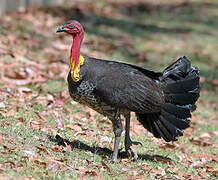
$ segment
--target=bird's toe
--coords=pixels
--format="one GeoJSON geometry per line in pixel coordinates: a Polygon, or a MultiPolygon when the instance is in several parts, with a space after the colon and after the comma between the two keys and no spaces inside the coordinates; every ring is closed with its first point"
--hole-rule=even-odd
{"type": "Polygon", "coordinates": [[[134,161],[137,161],[138,160],[138,156],[135,150],[135,148],[134,150],[131,146],[127,151],[129,157],[130,155],[131,159],[132,157],[134,161]]]}

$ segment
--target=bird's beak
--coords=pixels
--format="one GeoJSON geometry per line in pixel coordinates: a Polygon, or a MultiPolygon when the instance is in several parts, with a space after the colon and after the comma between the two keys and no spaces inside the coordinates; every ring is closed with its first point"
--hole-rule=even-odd
{"type": "Polygon", "coordinates": [[[67,32],[67,29],[63,26],[59,26],[56,32],[56,33],[63,32],[67,32]]]}

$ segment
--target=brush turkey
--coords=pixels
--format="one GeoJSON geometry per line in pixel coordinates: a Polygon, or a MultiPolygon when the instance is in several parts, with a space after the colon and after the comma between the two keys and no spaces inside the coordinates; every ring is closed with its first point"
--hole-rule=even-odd
{"type": "Polygon", "coordinates": [[[103,115],[108,117],[112,121],[114,135],[115,133],[114,149],[112,157],[113,162],[117,160],[119,144],[123,129],[120,116],[123,115],[125,118],[125,149],[135,160],[138,157],[132,145],[142,144],[139,142],[135,142],[130,139],[130,112],[135,112],[138,120],[143,126],[157,138],[163,138],[166,142],[176,141],[178,137],[183,135],[183,130],[189,127],[191,113],[195,108],[195,104],[199,96],[199,72],[198,68],[191,66],[190,62],[185,56],[180,58],[169,66],[162,72],[157,72],[141,67],[129,64],[118,62],[93,58],[80,54],[80,49],[84,35],[84,31],[82,25],[78,22],[74,20],[70,20],[62,26],[57,29],[57,32],[65,32],[73,37],[73,41],[70,58],[70,71],[68,75],[68,84],[70,96],[76,101],[80,103],[88,106],[103,115]]]}

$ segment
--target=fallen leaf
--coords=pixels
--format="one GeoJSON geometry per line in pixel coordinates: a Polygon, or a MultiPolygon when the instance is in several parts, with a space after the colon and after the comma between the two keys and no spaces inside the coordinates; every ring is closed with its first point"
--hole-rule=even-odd
{"type": "Polygon", "coordinates": [[[21,117],[20,116],[17,120],[20,122],[24,122],[25,120],[21,117]]]}
{"type": "Polygon", "coordinates": [[[205,172],[203,171],[199,171],[201,172],[198,172],[198,175],[202,178],[207,178],[208,176],[209,175],[205,172]]]}
{"type": "Polygon", "coordinates": [[[15,163],[11,161],[7,161],[3,163],[5,164],[9,164],[11,169],[15,168],[15,163]]]}
{"type": "Polygon", "coordinates": [[[108,165],[103,161],[101,161],[103,167],[105,167],[110,173],[111,171],[108,165]]]}
{"type": "Polygon", "coordinates": [[[34,130],[37,130],[41,128],[40,122],[36,121],[31,121],[31,125],[34,130]]]}
{"type": "Polygon", "coordinates": [[[96,171],[92,170],[86,170],[85,173],[86,174],[93,176],[99,176],[99,175],[96,171]]]}
{"type": "Polygon", "coordinates": [[[44,169],[47,165],[45,162],[40,159],[36,157],[32,157],[34,158],[30,158],[31,161],[39,165],[44,167],[44,169]]]}
{"type": "Polygon", "coordinates": [[[197,145],[202,146],[207,146],[211,145],[211,143],[207,141],[203,141],[197,138],[195,138],[191,137],[190,139],[189,137],[190,142],[191,142],[197,145]]]}
{"type": "Polygon", "coordinates": [[[58,146],[59,147],[56,146],[54,147],[51,148],[51,149],[56,152],[61,152],[61,153],[65,152],[63,149],[58,146]]]}
{"type": "Polygon", "coordinates": [[[154,160],[162,162],[171,164],[175,164],[171,159],[159,156],[155,156],[154,159],[154,160]]]}
{"type": "Polygon", "coordinates": [[[80,126],[76,124],[76,125],[69,124],[65,126],[67,127],[65,128],[69,128],[77,132],[77,133],[81,133],[83,131],[81,127],[80,126]]]}
{"type": "Polygon", "coordinates": [[[213,172],[218,173],[218,167],[214,167],[206,166],[206,170],[209,172],[213,172]]]}
{"type": "Polygon", "coordinates": [[[165,143],[159,146],[160,148],[165,150],[166,149],[168,148],[173,149],[177,146],[173,145],[175,144],[165,143]]]}

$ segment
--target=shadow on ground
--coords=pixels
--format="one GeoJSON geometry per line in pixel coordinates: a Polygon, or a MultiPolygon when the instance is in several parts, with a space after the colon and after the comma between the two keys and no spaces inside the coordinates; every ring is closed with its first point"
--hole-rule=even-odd
{"type": "MultiPolygon", "coordinates": [[[[75,148],[85,151],[88,151],[97,154],[101,156],[107,156],[108,158],[112,157],[112,155],[113,151],[107,148],[103,148],[94,146],[92,147],[78,140],[75,140],[71,142],[69,140],[65,139],[58,135],[57,135],[54,137],[50,136],[49,138],[52,142],[56,142],[59,146],[63,146],[70,145],[72,150],[75,148]]],[[[146,160],[155,161],[160,160],[166,162],[171,162],[172,160],[170,158],[158,155],[152,155],[142,154],[138,154],[138,159],[142,160],[146,160]]],[[[120,151],[118,155],[118,158],[124,159],[122,158],[128,158],[128,156],[125,151],[120,151]]]]}

